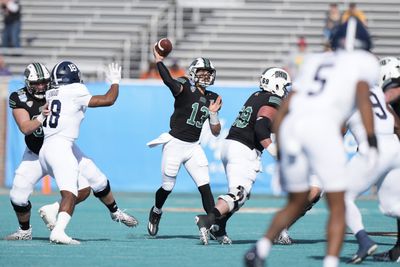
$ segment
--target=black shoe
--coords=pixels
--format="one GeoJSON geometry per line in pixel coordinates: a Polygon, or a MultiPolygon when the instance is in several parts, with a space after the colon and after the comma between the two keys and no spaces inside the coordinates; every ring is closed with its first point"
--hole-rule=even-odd
{"type": "Polygon", "coordinates": [[[257,249],[255,245],[251,248],[251,249],[247,251],[244,257],[245,266],[248,267],[264,267],[265,265],[265,259],[260,258],[258,254],[257,253],[257,249]]]}
{"type": "Polygon", "coordinates": [[[358,264],[362,262],[367,256],[371,255],[375,252],[378,247],[376,243],[372,242],[370,244],[362,246],[359,246],[359,248],[357,252],[355,253],[351,259],[347,261],[347,263],[358,264]]]}
{"type": "Polygon", "coordinates": [[[209,234],[211,239],[218,241],[221,245],[230,245],[232,244],[232,240],[230,238],[227,234],[225,229],[221,228],[219,225],[215,224],[213,224],[210,228],[209,234]]]}
{"type": "Polygon", "coordinates": [[[387,251],[373,255],[373,257],[374,261],[389,262],[400,262],[400,247],[395,247],[387,251]]]}
{"type": "Polygon", "coordinates": [[[211,224],[209,222],[208,216],[206,215],[197,215],[195,218],[196,225],[198,226],[199,230],[199,235],[201,243],[205,245],[208,245],[209,241],[209,236],[211,224]]]}
{"type": "Polygon", "coordinates": [[[147,228],[149,235],[154,236],[157,234],[158,230],[158,228],[162,213],[160,214],[154,212],[153,210],[154,206],[153,206],[150,211],[149,216],[149,220],[147,228]]]}

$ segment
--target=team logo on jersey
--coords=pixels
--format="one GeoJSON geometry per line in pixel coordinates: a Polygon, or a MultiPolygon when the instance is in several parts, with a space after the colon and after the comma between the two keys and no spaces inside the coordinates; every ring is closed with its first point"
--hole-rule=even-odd
{"type": "Polygon", "coordinates": [[[194,93],[196,91],[196,87],[193,85],[192,84],[190,88],[192,93],[194,93]]]}
{"type": "Polygon", "coordinates": [[[202,96],[201,96],[199,100],[200,102],[205,104],[206,102],[206,98],[202,96]]]}
{"type": "Polygon", "coordinates": [[[26,104],[28,107],[32,107],[33,105],[33,101],[27,101],[26,104]]]}
{"type": "Polygon", "coordinates": [[[27,97],[25,93],[23,94],[19,94],[18,97],[21,102],[26,102],[27,101],[27,97]]]}

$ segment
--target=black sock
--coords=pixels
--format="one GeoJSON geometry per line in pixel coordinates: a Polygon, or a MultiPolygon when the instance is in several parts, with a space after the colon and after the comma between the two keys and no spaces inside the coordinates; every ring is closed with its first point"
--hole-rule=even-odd
{"type": "Polygon", "coordinates": [[[207,214],[208,214],[211,212],[215,205],[214,198],[212,194],[211,189],[209,184],[206,184],[199,187],[198,188],[199,191],[201,195],[203,207],[207,214]]]}
{"type": "Polygon", "coordinates": [[[30,227],[30,221],[28,220],[27,222],[23,222],[19,221],[19,225],[22,230],[28,230],[30,227]]]}
{"type": "Polygon", "coordinates": [[[115,201],[114,201],[110,204],[106,205],[110,212],[113,213],[117,211],[118,209],[118,207],[115,201]]]}
{"type": "Polygon", "coordinates": [[[400,220],[398,217],[397,222],[397,241],[395,246],[400,247],[400,220]]]}
{"type": "Polygon", "coordinates": [[[161,210],[171,191],[166,191],[161,187],[157,190],[155,198],[155,207],[161,210]]]}
{"type": "Polygon", "coordinates": [[[214,207],[211,211],[210,213],[214,214],[216,218],[222,217],[221,216],[221,215],[220,211],[216,208],[214,207]]]}

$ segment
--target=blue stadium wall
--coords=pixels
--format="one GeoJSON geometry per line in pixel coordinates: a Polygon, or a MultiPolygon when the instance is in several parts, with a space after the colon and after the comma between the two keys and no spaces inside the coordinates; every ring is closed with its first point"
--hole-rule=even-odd
{"type": "MultiPolygon", "coordinates": [[[[173,109],[173,98],[168,88],[161,83],[154,84],[136,83],[121,85],[120,94],[118,99],[114,106],[106,108],[89,108],[81,127],[80,136],[77,143],[83,152],[94,160],[99,168],[108,176],[114,191],[126,191],[153,192],[158,189],[161,183],[160,167],[161,163],[161,146],[150,148],[146,147],[147,142],[157,137],[162,133],[169,131],[169,119],[173,109]]],[[[215,86],[211,89],[222,96],[223,102],[220,118],[222,125],[221,135],[217,138],[213,137],[208,129],[202,132],[201,141],[209,161],[211,185],[215,192],[226,192],[227,185],[222,164],[219,158],[221,142],[228,132],[230,126],[236,117],[244,102],[253,91],[258,90],[257,85],[253,87],[245,86],[215,86]]],[[[25,146],[23,136],[16,125],[9,108],[7,114],[7,130],[5,182],[7,187],[11,187],[14,172],[20,162],[25,146]]],[[[262,156],[263,170],[259,175],[253,189],[253,193],[279,194],[279,183],[277,182],[273,160],[266,151],[262,156]]],[[[197,192],[197,188],[183,166],[179,172],[174,192],[197,192]]],[[[88,88],[93,95],[105,93],[109,86],[103,83],[87,83],[88,88]]],[[[10,81],[9,88],[10,92],[17,90],[23,86],[23,81],[17,79],[10,81]]],[[[54,181],[51,186],[56,189],[54,181]]],[[[352,147],[351,140],[348,146],[352,147]]]]}

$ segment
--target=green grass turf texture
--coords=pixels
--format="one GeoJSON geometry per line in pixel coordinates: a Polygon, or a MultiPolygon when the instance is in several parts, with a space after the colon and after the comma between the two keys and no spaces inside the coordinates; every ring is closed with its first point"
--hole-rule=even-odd
{"type": "MultiPolygon", "coordinates": [[[[116,266],[175,267],[186,266],[190,267],[243,266],[243,255],[263,234],[270,222],[275,210],[283,206],[287,199],[255,194],[246,204],[243,209],[232,217],[228,225],[228,233],[233,241],[232,245],[221,245],[213,241],[207,246],[201,245],[198,238],[198,229],[194,222],[195,215],[200,213],[202,208],[199,194],[184,194],[172,193],[164,206],[164,213],[161,220],[159,232],[156,238],[149,236],[147,232],[148,213],[154,202],[154,194],[142,193],[120,193],[115,195],[119,207],[134,215],[140,222],[138,228],[129,228],[112,220],[106,207],[92,195],[84,202],[78,205],[66,231],[68,235],[81,241],[81,245],[74,246],[50,244],[48,231],[37,212],[42,205],[54,202],[59,198],[57,193],[46,196],[36,193],[31,197],[32,207],[31,224],[33,228],[33,241],[10,241],[0,240],[0,266],[27,267],[66,266],[116,266]]],[[[304,217],[293,226],[290,233],[296,244],[289,246],[275,245],[267,261],[267,266],[321,266],[325,251],[325,227],[327,215],[325,200],[322,200],[304,217]]],[[[396,232],[396,221],[381,214],[376,200],[364,199],[357,202],[362,212],[367,232],[396,232]]],[[[1,238],[15,231],[19,225],[6,192],[0,195],[0,234],[1,238]]],[[[347,233],[341,256],[341,266],[346,266],[346,262],[357,249],[357,245],[353,236],[347,233]]],[[[372,237],[379,245],[378,252],[384,251],[392,247],[396,240],[394,235],[378,235],[372,237]]],[[[370,257],[363,262],[363,266],[389,266],[394,264],[373,262],[370,257]]]]}

